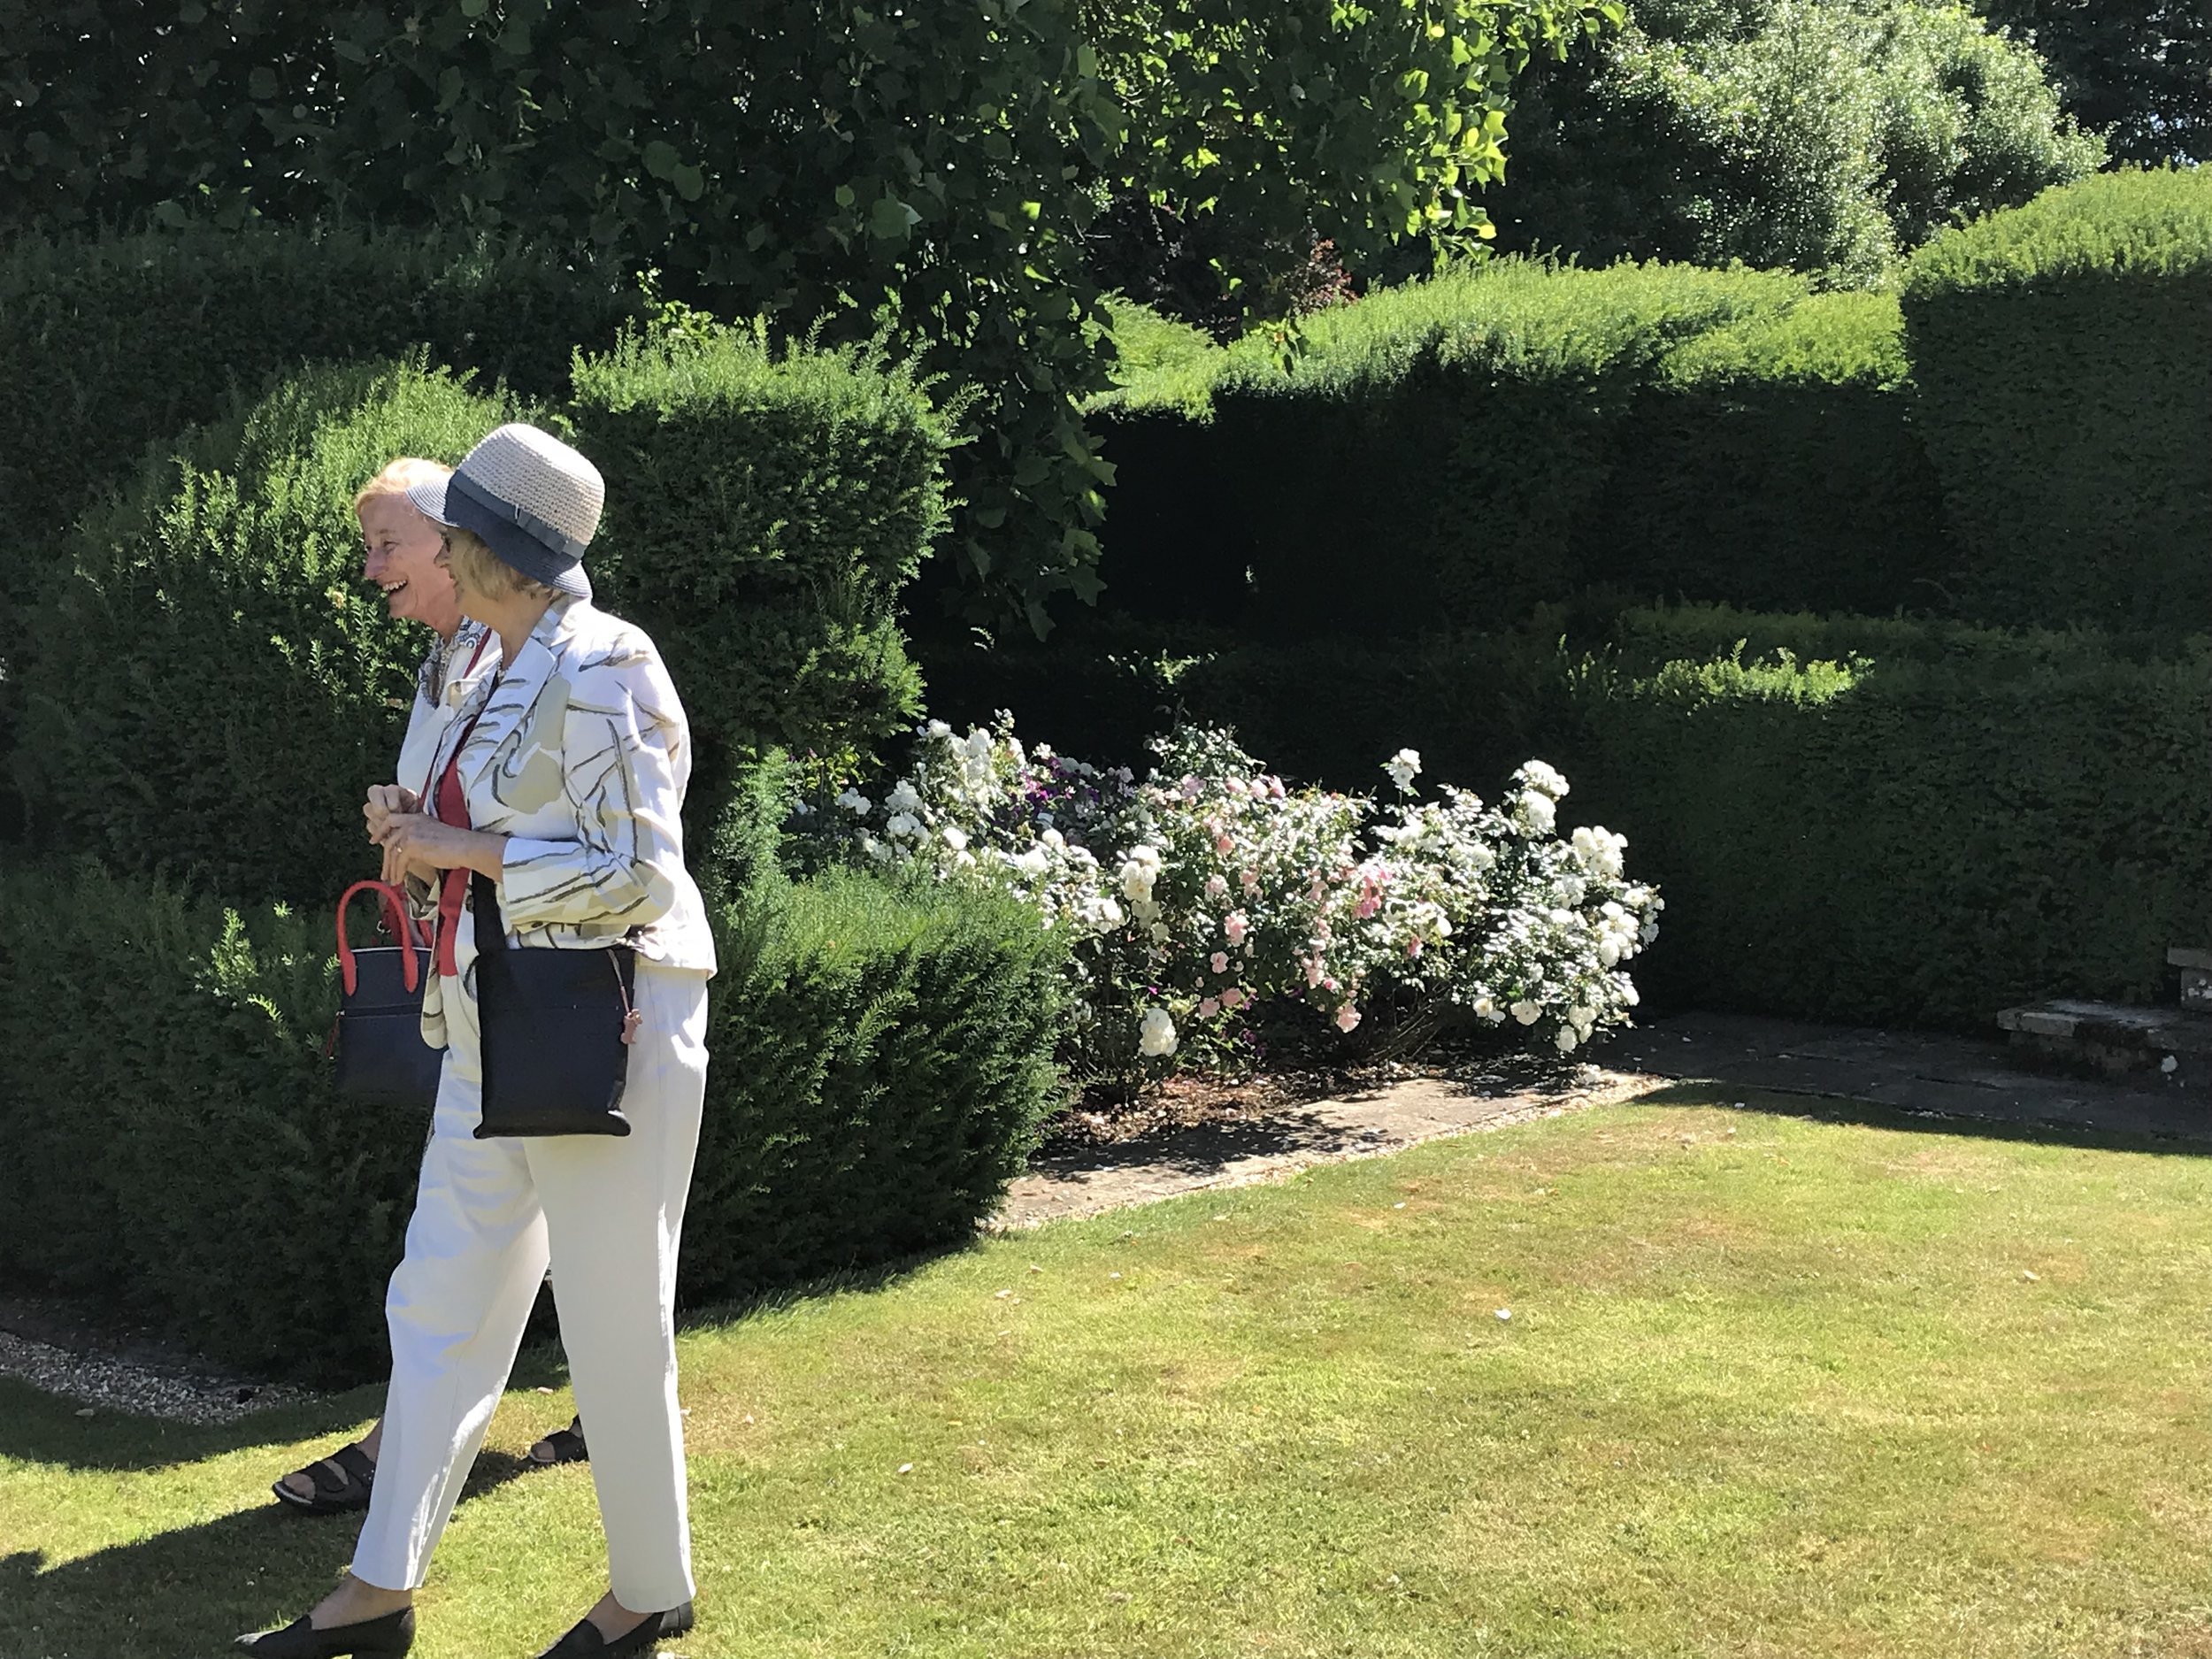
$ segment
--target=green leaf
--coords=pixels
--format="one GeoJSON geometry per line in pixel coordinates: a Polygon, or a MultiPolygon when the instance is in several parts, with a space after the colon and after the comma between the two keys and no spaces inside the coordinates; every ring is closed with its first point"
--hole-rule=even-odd
{"type": "Polygon", "coordinates": [[[704,179],[703,170],[695,165],[686,164],[675,167],[671,177],[678,196],[685,202],[696,202],[704,193],[704,179]]]}
{"type": "Polygon", "coordinates": [[[673,146],[664,140],[654,140],[645,145],[641,156],[647,171],[653,177],[665,180],[672,179],[679,163],[679,156],[673,146]]]}
{"type": "Polygon", "coordinates": [[[871,212],[870,229],[873,235],[883,240],[904,239],[920,219],[919,213],[910,205],[893,196],[886,195],[877,200],[871,212]]]}

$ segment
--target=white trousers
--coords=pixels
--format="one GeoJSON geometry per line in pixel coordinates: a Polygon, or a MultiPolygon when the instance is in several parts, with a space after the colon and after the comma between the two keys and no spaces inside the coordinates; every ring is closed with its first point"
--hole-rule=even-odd
{"type": "MultiPolygon", "coordinates": [[[[644,1018],[630,1059],[623,1109],[634,1125],[631,1135],[477,1141],[481,1079],[476,1002],[451,979],[442,987],[450,1038],[403,1257],[387,1294],[393,1368],[371,1508],[352,1562],[356,1577],[395,1591],[419,1587],[507,1380],[537,1291],[550,1262],[562,1337],[590,1451],[616,1600],[632,1612],[665,1611],[694,1595],[672,1313],[680,1229],[701,1123],[705,1074],[706,975],[658,967],[639,959],[634,1002],[644,1018]]],[[[459,960],[465,972],[472,955],[465,915],[459,960]]]]}

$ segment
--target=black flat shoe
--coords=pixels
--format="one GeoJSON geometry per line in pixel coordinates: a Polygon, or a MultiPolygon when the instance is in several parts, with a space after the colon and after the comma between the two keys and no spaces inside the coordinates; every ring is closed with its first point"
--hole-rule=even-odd
{"type": "Polygon", "coordinates": [[[543,1651],[537,1659],[619,1659],[649,1652],[659,1640],[688,1632],[695,1624],[694,1605],[688,1601],[677,1608],[646,1618],[632,1631],[611,1642],[603,1638],[588,1618],[578,1623],[552,1647],[543,1651]]]}
{"type": "Polygon", "coordinates": [[[316,1630],[305,1616],[282,1629],[238,1636],[234,1643],[240,1649],[270,1659],[400,1659],[410,1651],[416,1632],[415,1610],[411,1607],[375,1619],[316,1630]]]}

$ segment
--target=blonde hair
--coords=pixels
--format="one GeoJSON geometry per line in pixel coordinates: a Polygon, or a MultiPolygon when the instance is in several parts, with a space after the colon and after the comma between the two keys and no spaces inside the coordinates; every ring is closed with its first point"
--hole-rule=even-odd
{"type": "Polygon", "coordinates": [[[420,457],[403,457],[391,461],[358,489],[353,503],[357,516],[363,506],[372,500],[404,494],[415,483],[437,481],[451,476],[453,469],[443,464],[420,457]]]}
{"type": "Polygon", "coordinates": [[[527,576],[499,557],[478,534],[457,526],[443,528],[449,570],[462,585],[493,597],[512,595],[550,600],[561,596],[557,589],[527,576]]]}

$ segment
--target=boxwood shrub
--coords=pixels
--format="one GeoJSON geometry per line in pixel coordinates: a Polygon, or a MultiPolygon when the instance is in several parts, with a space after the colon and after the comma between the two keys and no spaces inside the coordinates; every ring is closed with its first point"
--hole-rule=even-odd
{"type": "Polygon", "coordinates": [[[0,511],[16,528],[11,558],[0,562],[0,605],[27,603],[39,557],[102,488],[128,477],[144,449],[225,414],[235,392],[257,396],[273,375],[296,373],[305,363],[393,359],[421,346],[432,359],[547,399],[565,393],[572,350],[608,346],[641,303],[633,286],[620,278],[516,244],[451,234],[255,226],[100,237],[15,237],[0,254],[0,354],[17,385],[41,388],[0,408],[0,511]]]}
{"type": "MultiPolygon", "coordinates": [[[[12,1285],[58,1286],[156,1321],[201,1352],[274,1373],[351,1383],[384,1374],[383,1286],[403,1245],[427,1115],[366,1110],[333,1096],[320,1050],[336,1005],[328,915],[265,907],[231,910],[147,877],[110,875],[88,861],[0,872],[0,1272],[12,1285]]],[[[1060,1007],[1054,941],[1013,904],[946,892],[909,893],[852,878],[780,889],[772,882],[715,918],[723,968],[711,990],[708,1096],[680,1292],[695,1307],[956,1241],[993,1209],[1054,1097],[1060,1007]]]]}

